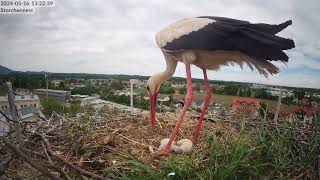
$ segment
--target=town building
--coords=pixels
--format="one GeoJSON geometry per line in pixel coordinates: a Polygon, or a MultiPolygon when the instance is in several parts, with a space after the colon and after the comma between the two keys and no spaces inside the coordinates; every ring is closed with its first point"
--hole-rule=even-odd
{"type": "MultiPolygon", "coordinates": [[[[19,110],[28,107],[32,107],[39,108],[40,106],[40,100],[38,96],[36,95],[22,95],[20,96],[15,96],[14,101],[15,101],[16,109],[19,110]]],[[[3,96],[0,96],[0,109],[3,110],[9,107],[9,103],[7,97],[3,96]]]]}
{"type": "Polygon", "coordinates": [[[52,80],[51,83],[54,87],[59,87],[61,82],[63,81],[61,80],[52,80]]]}
{"type": "Polygon", "coordinates": [[[302,126],[306,128],[310,128],[313,127],[315,122],[316,118],[317,109],[316,109],[312,107],[308,107],[300,106],[294,105],[296,106],[290,106],[291,115],[289,121],[292,122],[295,120],[299,120],[298,121],[302,126]]]}
{"type": "Polygon", "coordinates": [[[261,100],[259,99],[252,98],[238,97],[234,97],[232,101],[232,111],[235,115],[236,114],[240,115],[239,114],[248,116],[252,118],[254,118],[258,116],[258,109],[260,108],[261,100]]]}
{"type": "Polygon", "coordinates": [[[8,120],[1,114],[0,115],[0,137],[7,135],[10,131],[10,125],[8,120]]]}
{"type": "Polygon", "coordinates": [[[83,95],[75,94],[77,95],[71,95],[72,97],[72,101],[80,101],[80,105],[83,106],[88,105],[95,104],[99,98],[99,96],[95,96],[83,95]]]}
{"type": "MultiPolygon", "coordinates": [[[[40,105],[40,100],[38,96],[36,95],[23,95],[21,96],[15,96],[14,100],[16,108],[19,121],[26,123],[27,123],[28,127],[30,127],[29,125],[38,121],[40,117],[41,118],[45,118],[41,111],[39,111],[40,105]]],[[[10,118],[12,118],[8,100],[7,97],[1,96],[0,97],[0,108],[1,112],[10,118]]],[[[10,130],[10,123],[6,118],[4,115],[0,114],[0,136],[3,136],[7,134],[10,130]]]]}
{"type": "Polygon", "coordinates": [[[43,99],[47,97],[48,94],[48,97],[56,100],[64,102],[68,102],[71,98],[71,92],[69,91],[60,90],[46,89],[35,89],[34,88],[33,93],[39,95],[40,98],[43,99]]]}

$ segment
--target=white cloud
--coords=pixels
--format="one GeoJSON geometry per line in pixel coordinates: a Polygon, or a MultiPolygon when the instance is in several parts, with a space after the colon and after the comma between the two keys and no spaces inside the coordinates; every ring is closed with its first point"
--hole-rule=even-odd
{"type": "MultiPolygon", "coordinates": [[[[279,23],[289,19],[293,19],[293,25],[279,35],[294,38],[297,48],[288,52],[290,57],[289,68],[306,67],[320,70],[320,48],[318,32],[320,32],[320,19],[317,8],[320,4],[317,0],[312,0],[307,3],[297,0],[271,1],[257,1],[253,0],[247,1],[233,0],[175,1],[165,0],[137,1],[127,0],[111,1],[95,0],[87,1],[65,0],[56,0],[54,8],[38,8],[34,15],[28,16],[0,16],[0,38],[1,42],[0,49],[0,56],[1,64],[17,70],[43,70],[55,72],[116,73],[150,75],[165,68],[163,57],[154,40],[155,33],[165,26],[182,18],[203,15],[223,16],[247,20],[254,22],[279,23]]],[[[289,85],[298,85],[302,86],[309,85],[297,78],[288,81],[289,75],[284,74],[265,80],[257,74],[241,72],[238,68],[225,68],[221,72],[212,73],[213,79],[232,80],[247,80],[259,82],[280,84],[285,82],[289,85]]],[[[179,65],[175,75],[184,76],[185,72],[183,65],[179,65]]],[[[201,70],[194,70],[193,74],[196,77],[202,77],[201,70]]],[[[305,76],[312,83],[317,82],[313,76],[305,76]]],[[[280,63],[280,68],[288,68],[280,63]]],[[[320,83],[316,83],[315,87],[320,87],[320,83]]]]}

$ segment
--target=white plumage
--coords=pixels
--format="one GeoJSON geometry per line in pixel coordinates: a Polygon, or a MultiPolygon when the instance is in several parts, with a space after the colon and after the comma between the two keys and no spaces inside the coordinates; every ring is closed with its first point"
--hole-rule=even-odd
{"type": "Polygon", "coordinates": [[[166,44],[171,42],[176,39],[180,38],[181,36],[186,35],[194,31],[197,31],[207,25],[215,21],[211,19],[201,18],[186,18],[177,22],[166,27],[156,34],[156,41],[157,45],[161,48],[165,46],[166,44]]]}

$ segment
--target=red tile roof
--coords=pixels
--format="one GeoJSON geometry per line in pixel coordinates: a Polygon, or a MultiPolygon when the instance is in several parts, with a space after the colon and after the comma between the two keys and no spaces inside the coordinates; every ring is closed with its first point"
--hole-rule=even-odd
{"type": "Polygon", "coordinates": [[[260,105],[261,101],[262,100],[253,98],[239,97],[234,97],[232,101],[233,106],[234,105],[236,105],[246,102],[244,103],[250,104],[254,104],[258,106],[259,105],[260,105]]]}
{"type": "Polygon", "coordinates": [[[310,107],[299,106],[295,105],[296,106],[290,106],[290,110],[293,112],[296,112],[300,110],[304,111],[307,115],[312,115],[318,111],[314,108],[310,107]]]}

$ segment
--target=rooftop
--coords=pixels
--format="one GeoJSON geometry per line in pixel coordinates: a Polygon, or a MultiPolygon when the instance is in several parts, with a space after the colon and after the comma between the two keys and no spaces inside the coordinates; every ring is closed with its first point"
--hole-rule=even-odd
{"type": "Polygon", "coordinates": [[[233,105],[245,102],[245,103],[249,104],[253,104],[258,105],[262,102],[260,101],[262,100],[253,98],[239,97],[235,97],[232,99],[232,103],[233,105]]]}
{"type": "MultiPolygon", "coordinates": [[[[38,95],[25,95],[21,96],[15,96],[15,100],[14,98],[15,101],[19,101],[34,100],[39,100],[39,99],[38,95]]],[[[0,96],[0,102],[7,101],[8,101],[7,97],[5,96],[0,96]]]]}
{"type": "MultiPolygon", "coordinates": [[[[25,107],[20,110],[18,111],[20,111],[22,115],[29,114],[29,113],[38,114],[39,112],[37,108],[33,107],[25,107]]],[[[8,107],[4,109],[3,108],[2,112],[7,115],[11,115],[10,108],[8,107]]]]}
{"type": "MultiPolygon", "coordinates": [[[[71,91],[60,90],[48,89],[49,92],[55,92],[59,93],[60,91],[60,93],[65,92],[69,92],[71,91]]],[[[40,91],[45,91],[46,93],[47,89],[35,89],[33,90],[40,91]]]]}
{"type": "Polygon", "coordinates": [[[313,115],[318,111],[314,108],[310,107],[299,106],[295,105],[294,106],[290,106],[290,110],[294,112],[296,112],[300,110],[304,111],[307,115],[313,115]]]}

